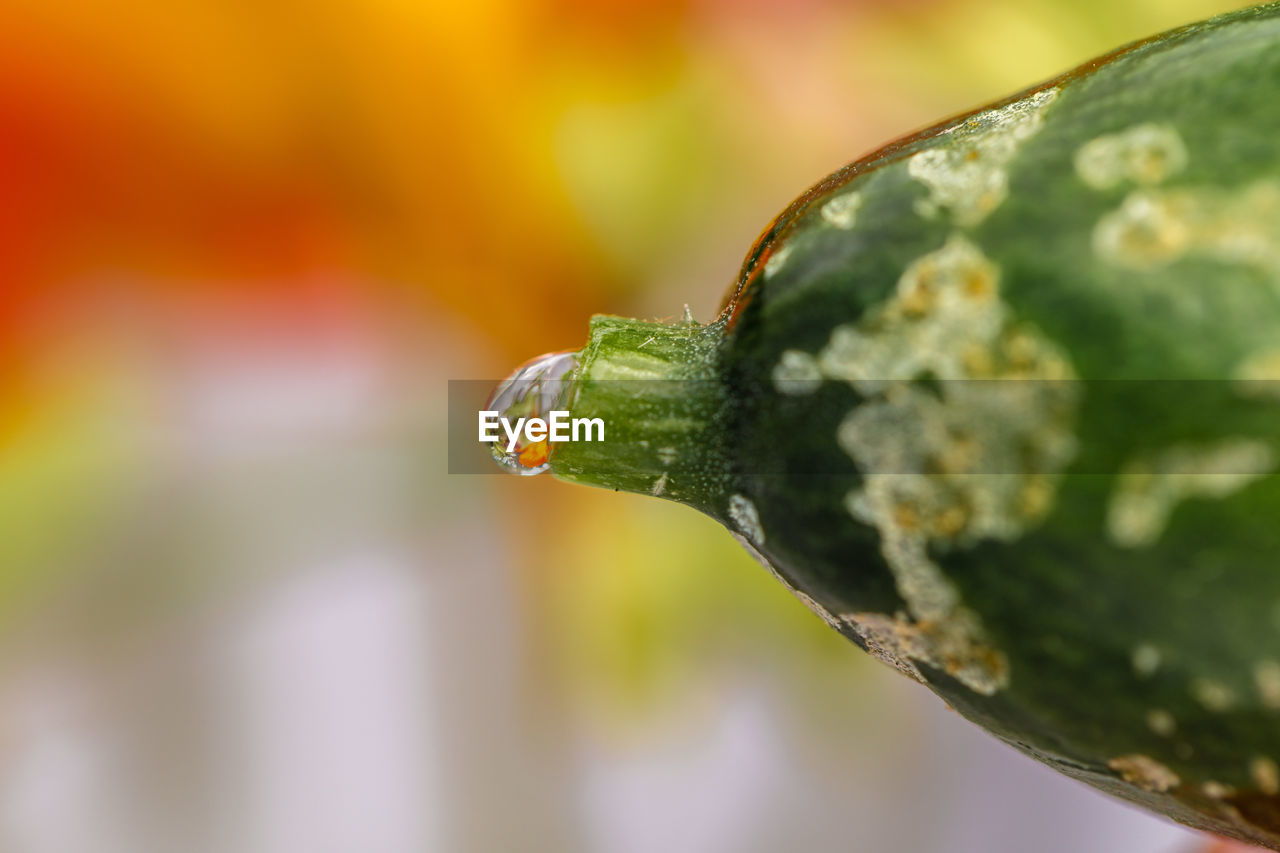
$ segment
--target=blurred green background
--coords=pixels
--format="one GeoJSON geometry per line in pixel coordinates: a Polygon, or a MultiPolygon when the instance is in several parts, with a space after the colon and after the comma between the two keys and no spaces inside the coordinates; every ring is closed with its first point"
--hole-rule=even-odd
{"type": "Polygon", "coordinates": [[[1211,0],[796,0],[515,0],[188,4],[12,1],[0,13],[0,849],[27,853],[141,851],[405,851],[777,851],[1193,851],[1209,843],[1056,776],[972,729],[927,692],[868,660],[790,597],[713,523],[673,504],[531,479],[446,474],[447,380],[498,378],[535,353],[580,346],[591,313],[709,319],[755,234],[796,194],[838,166],[898,135],[1009,93],[1135,38],[1235,7],[1211,0]]]}

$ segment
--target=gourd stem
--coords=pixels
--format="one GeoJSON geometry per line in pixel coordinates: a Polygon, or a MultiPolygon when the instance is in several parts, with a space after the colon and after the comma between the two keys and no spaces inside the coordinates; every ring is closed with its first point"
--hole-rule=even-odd
{"type": "Polygon", "coordinates": [[[729,474],[723,453],[723,435],[729,402],[717,369],[723,330],[721,322],[704,326],[688,321],[672,324],[654,323],[609,316],[596,316],[591,322],[589,343],[581,350],[569,406],[571,419],[600,419],[605,440],[579,440],[555,444],[550,463],[552,474],[567,481],[668,498],[706,510],[720,506],[729,474]]]}

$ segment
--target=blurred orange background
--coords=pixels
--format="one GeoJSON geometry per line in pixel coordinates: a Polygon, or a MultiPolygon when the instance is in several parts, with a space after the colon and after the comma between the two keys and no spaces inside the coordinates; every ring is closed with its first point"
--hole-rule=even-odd
{"type": "Polygon", "coordinates": [[[771,851],[791,846],[872,851],[1192,851],[1209,842],[1072,784],[997,745],[826,629],[709,522],[675,505],[533,479],[445,474],[446,381],[498,378],[535,353],[580,346],[591,313],[709,319],[755,233],[809,183],[893,137],[1028,85],[1126,41],[1235,7],[1215,0],[848,0],[502,0],[284,4],[10,2],[0,12],[0,769],[0,849],[20,851],[771,851]]]}

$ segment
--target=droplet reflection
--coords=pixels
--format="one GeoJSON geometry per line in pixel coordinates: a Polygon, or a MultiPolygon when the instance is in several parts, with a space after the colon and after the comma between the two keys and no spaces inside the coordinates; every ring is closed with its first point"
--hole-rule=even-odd
{"type": "MultiPolygon", "coordinates": [[[[486,404],[486,410],[496,411],[514,428],[520,418],[546,418],[550,411],[568,409],[572,394],[570,378],[578,366],[576,352],[558,352],[539,356],[522,365],[497,387],[486,404]]],[[[552,446],[548,440],[529,441],[525,435],[519,435],[511,449],[508,435],[502,430],[500,440],[490,444],[491,453],[499,465],[507,472],[521,476],[531,476],[548,470],[552,446]]]]}

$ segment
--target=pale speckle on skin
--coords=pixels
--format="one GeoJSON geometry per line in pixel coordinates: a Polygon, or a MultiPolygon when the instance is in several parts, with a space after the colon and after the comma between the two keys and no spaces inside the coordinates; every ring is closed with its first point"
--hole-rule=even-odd
{"type": "Polygon", "coordinates": [[[960,603],[958,593],[929,554],[930,544],[967,546],[983,539],[1012,540],[1051,509],[1055,477],[1075,452],[1071,428],[1075,399],[1073,383],[1057,381],[1074,376],[1067,359],[1033,327],[1015,322],[999,296],[999,270],[970,241],[956,234],[939,249],[909,264],[890,299],[855,323],[836,328],[817,360],[825,376],[847,382],[868,398],[840,424],[836,440],[864,474],[864,485],[845,497],[849,515],[879,529],[883,553],[912,618],[929,627],[908,653],[926,662],[942,661],[946,671],[979,693],[992,693],[1007,681],[1007,664],[1002,654],[986,644],[978,617],[960,603]],[[914,383],[925,375],[938,381],[936,391],[914,383]],[[1040,381],[1009,382],[983,381],[1015,378],[1040,381]]]}
{"type": "Polygon", "coordinates": [[[1186,168],[1188,157],[1186,147],[1176,129],[1168,125],[1143,123],[1117,133],[1100,136],[1083,145],[1076,153],[1074,163],[1077,173],[1086,184],[1097,190],[1106,190],[1126,181],[1142,185],[1155,185],[1186,168]]]}
{"type": "Polygon", "coordinates": [[[1266,756],[1256,756],[1250,761],[1249,768],[1250,775],[1260,792],[1267,795],[1274,795],[1280,792],[1280,768],[1274,760],[1266,756]]]}
{"type": "Polygon", "coordinates": [[[856,216],[862,202],[861,195],[856,191],[849,191],[833,197],[822,206],[821,213],[823,220],[834,227],[845,230],[853,228],[856,221],[856,216]]]}
{"type": "Polygon", "coordinates": [[[1236,263],[1259,268],[1274,275],[1280,273],[1280,183],[1266,179],[1232,192],[1215,188],[1143,189],[1130,193],[1118,209],[1102,216],[1091,235],[1094,252],[1101,260],[1116,267],[1138,271],[1154,271],[1188,255],[1197,255],[1228,263],[1236,263]]]}
{"type": "Polygon", "coordinates": [[[786,264],[792,252],[792,245],[785,245],[771,253],[765,264],[764,271],[764,278],[767,280],[775,276],[786,264]]]}
{"type": "Polygon", "coordinates": [[[678,451],[673,447],[663,447],[657,449],[656,453],[658,458],[663,465],[670,466],[678,457],[678,451]]]}
{"type": "Polygon", "coordinates": [[[1138,458],[1127,464],[1117,479],[1109,501],[1107,520],[1108,535],[1120,547],[1135,548],[1153,545],[1162,534],[1175,507],[1188,497],[1225,498],[1271,472],[1276,466],[1275,455],[1268,445],[1255,439],[1233,438],[1208,446],[1172,446],[1152,456],[1138,458]]]}
{"type": "Polygon", "coordinates": [[[755,505],[743,495],[735,494],[730,498],[728,512],[730,518],[745,537],[758,547],[765,543],[765,535],[755,505]]]}
{"type": "Polygon", "coordinates": [[[1146,713],[1146,721],[1149,728],[1153,733],[1163,737],[1171,737],[1177,730],[1176,720],[1170,712],[1162,709],[1152,709],[1146,713]]]}
{"type": "MultiPolygon", "coordinates": [[[[999,269],[969,239],[953,234],[942,247],[915,260],[906,268],[887,302],[866,314],[859,322],[837,327],[818,357],[819,367],[827,377],[847,381],[862,394],[876,394],[891,382],[901,382],[929,374],[938,379],[1069,379],[1073,375],[1063,356],[1033,328],[1015,321],[999,297],[999,269]]],[[[979,390],[996,388],[1000,383],[954,383],[979,390]]]]}
{"type": "Polygon", "coordinates": [[[1161,664],[1161,653],[1157,647],[1149,643],[1141,643],[1132,650],[1131,662],[1135,673],[1142,678],[1148,678],[1155,674],[1161,664]]]}
{"type": "Polygon", "coordinates": [[[1205,781],[1201,786],[1201,790],[1204,795],[1215,800],[1221,800],[1234,795],[1236,792],[1233,787],[1213,780],[1205,781]]]}
{"type": "Polygon", "coordinates": [[[808,353],[798,350],[788,350],[783,352],[773,370],[772,377],[776,390],[780,393],[790,395],[802,395],[812,393],[822,384],[823,376],[816,359],[808,353]]]}
{"type": "Polygon", "coordinates": [[[1121,775],[1123,780],[1146,791],[1160,793],[1182,784],[1180,778],[1169,768],[1147,756],[1139,754],[1132,754],[1113,758],[1108,761],[1108,767],[1121,775]]]}
{"type": "Polygon", "coordinates": [[[1204,678],[1194,678],[1189,685],[1192,697],[1208,710],[1218,713],[1228,711],[1236,702],[1235,694],[1229,687],[1215,680],[1204,678]]]}
{"type": "Polygon", "coordinates": [[[1143,192],[1135,192],[1126,198],[1119,209],[1104,216],[1097,224],[1092,235],[1093,251],[1104,261],[1124,269],[1147,270],[1159,268],[1177,259],[1187,252],[1191,242],[1191,207],[1193,203],[1186,194],[1143,192]]]}
{"type": "Polygon", "coordinates": [[[1253,668],[1253,673],[1255,685],[1262,704],[1266,708],[1273,710],[1280,710],[1280,663],[1272,659],[1265,659],[1257,662],[1253,668]]]}
{"type": "Polygon", "coordinates": [[[955,224],[968,228],[979,223],[1003,202],[1008,192],[1007,168],[1022,143],[1037,133],[1041,126],[1045,109],[1057,96],[1057,88],[1037,92],[1020,101],[975,115],[945,133],[938,146],[921,151],[911,156],[907,163],[908,175],[926,185],[931,195],[916,207],[924,216],[935,216],[940,208],[949,209],[955,224]]]}

